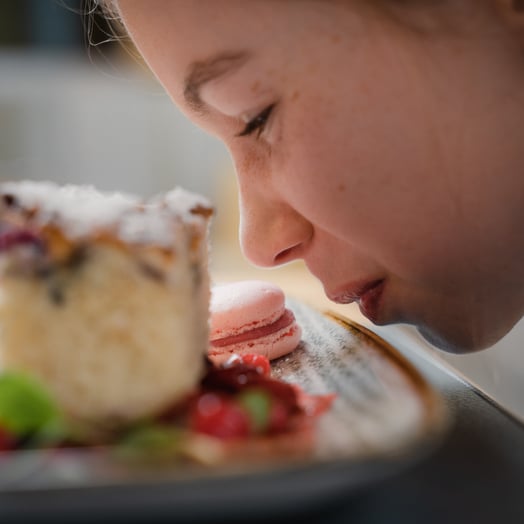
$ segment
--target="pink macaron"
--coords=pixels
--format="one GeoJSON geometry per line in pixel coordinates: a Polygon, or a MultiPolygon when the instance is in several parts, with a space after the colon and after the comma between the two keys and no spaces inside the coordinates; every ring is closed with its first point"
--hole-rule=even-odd
{"type": "Polygon", "coordinates": [[[245,354],[250,353],[263,355],[271,360],[287,354],[297,347],[301,339],[302,331],[292,311],[286,307],[284,293],[279,287],[269,282],[257,280],[248,280],[216,285],[212,288],[210,311],[211,315],[209,357],[215,364],[223,363],[234,354],[245,354]]]}

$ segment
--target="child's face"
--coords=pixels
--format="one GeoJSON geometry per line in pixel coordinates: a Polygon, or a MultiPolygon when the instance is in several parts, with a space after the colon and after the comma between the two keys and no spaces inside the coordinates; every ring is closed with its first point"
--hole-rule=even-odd
{"type": "Polygon", "coordinates": [[[241,241],[246,256],[259,266],[271,266],[302,257],[333,300],[348,302],[361,295],[361,310],[378,324],[401,322],[416,324],[427,338],[446,349],[467,350],[490,345],[522,317],[524,252],[523,241],[524,99],[522,70],[515,66],[521,50],[495,21],[486,29],[490,15],[460,18],[461,25],[473,19],[466,38],[456,27],[419,32],[371,15],[350,2],[210,0],[175,2],[168,0],[120,0],[123,19],[138,48],[178,106],[195,122],[223,140],[230,150],[237,169],[241,202],[241,241]]]}

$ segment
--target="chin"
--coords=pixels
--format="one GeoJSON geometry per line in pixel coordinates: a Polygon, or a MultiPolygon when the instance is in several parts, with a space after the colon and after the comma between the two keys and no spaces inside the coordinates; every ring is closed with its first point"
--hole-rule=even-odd
{"type": "Polygon", "coordinates": [[[490,347],[508,333],[510,329],[504,330],[497,330],[495,332],[484,329],[476,329],[468,330],[464,329],[451,331],[437,330],[426,326],[420,327],[420,325],[417,329],[424,339],[439,349],[450,353],[461,354],[479,351],[490,347]]]}

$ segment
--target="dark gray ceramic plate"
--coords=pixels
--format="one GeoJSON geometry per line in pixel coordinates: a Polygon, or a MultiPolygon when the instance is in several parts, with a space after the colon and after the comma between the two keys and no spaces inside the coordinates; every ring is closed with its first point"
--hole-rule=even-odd
{"type": "Polygon", "coordinates": [[[89,516],[147,515],[154,511],[180,517],[199,518],[215,514],[225,517],[247,512],[258,515],[287,508],[312,505],[395,473],[427,455],[444,436],[448,425],[448,417],[441,398],[410,363],[388,344],[362,326],[334,315],[322,313],[297,301],[288,301],[303,329],[303,341],[293,353],[274,362],[273,373],[281,379],[299,384],[309,393],[336,393],[337,397],[330,411],[319,419],[314,451],[299,459],[279,456],[255,463],[245,462],[234,466],[198,467],[164,465],[160,468],[132,467],[113,460],[110,453],[102,451],[18,452],[0,457],[0,520],[6,516],[24,518],[38,517],[67,518],[88,511],[89,516]]]}

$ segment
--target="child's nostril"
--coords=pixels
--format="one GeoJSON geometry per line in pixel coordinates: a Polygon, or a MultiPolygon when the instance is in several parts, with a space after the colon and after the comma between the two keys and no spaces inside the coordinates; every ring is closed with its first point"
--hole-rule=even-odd
{"type": "Polygon", "coordinates": [[[274,263],[277,265],[282,264],[288,261],[290,252],[293,250],[293,246],[283,250],[277,254],[274,258],[274,263]]]}

